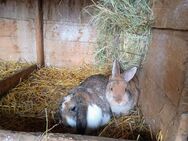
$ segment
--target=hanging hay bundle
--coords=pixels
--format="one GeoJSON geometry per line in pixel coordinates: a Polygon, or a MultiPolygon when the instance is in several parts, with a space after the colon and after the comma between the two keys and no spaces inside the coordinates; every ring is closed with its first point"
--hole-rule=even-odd
{"type": "Polygon", "coordinates": [[[88,6],[83,10],[86,12],[92,17],[91,23],[96,26],[97,34],[97,39],[98,47],[96,50],[96,58],[99,64],[104,64],[111,61],[116,58],[120,61],[124,69],[125,69],[131,66],[138,66],[143,59],[146,53],[150,38],[151,33],[150,32],[151,25],[152,21],[152,12],[150,8],[150,4],[149,0],[138,0],[140,1],[132,0],[100,0],[96,2],[93,1],[93,5],[88,6]]]}
{"type": "Polygon", "coordinates": [[[22,69],[25,67],[27,67],[31,65],[31,64],[24,62],[12,61],[8,61],[0,60],[0,80],[1,80],[9,76],[22,69]]]}

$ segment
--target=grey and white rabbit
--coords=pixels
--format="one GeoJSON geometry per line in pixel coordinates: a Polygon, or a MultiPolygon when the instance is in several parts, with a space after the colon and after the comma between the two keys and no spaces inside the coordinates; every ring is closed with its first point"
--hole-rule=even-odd
{"type": "Polygon", "coordinates": [[[106,92],[106,97],[110,105],[111,109],[114,114],[118,116],[121,115],[125,115],[129,114],[130,110],[134,108],[134,107],[137,103],[139,94],[138,84],[138,80],[136,76],[135,75],[137,71],[137,67],[134,67],[121,73],[120,72],[120,65],[118,61],[116,59],[113,63],[112,71],[112,75],[109,77],[109,81],[107,85],[106,92]]]}
{"type": "Polygon", "coordinates": [[[60,104],[59,111],[62,123],[70,126],[77,129],[78,133],[83,134],[84,134],[86,130],[90,130],[97,129],[102,126],[108,123],[111,117],[111,113],[110,106],[106,98],[105,93],[106,87],[108,82],[108,78],[102,75],[93,75],[84,80],[80,85],[71,90],[70,90],[68,95],[64,97],[63,101],[60,104]]]}

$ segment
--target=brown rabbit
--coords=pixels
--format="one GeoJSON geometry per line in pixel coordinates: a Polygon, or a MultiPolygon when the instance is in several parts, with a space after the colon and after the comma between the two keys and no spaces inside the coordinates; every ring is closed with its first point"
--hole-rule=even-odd
{"type": "Polygon", "coordinates": [[[139,94],[138,84],[138,80],[136,76],[135,76],[137,69],[137,67],[134,67],[122,73],[120,73],[120,66],[118,61],[116,59],[113,63],[112,71],[112,75],[109,77],[109,81],[106,90],[106,97],[110,105],[112,111],[115,115],[119,115],[123,114],[124,115],[129,114],[130,110],[134,108],[134,107],[137,103],[139,94]]]}
{"type": "Polygon", "coordinates": [[[78,133],[83,134],[84,134],[86,129],[87,131],[91,130],[94,130],[106,124],[110,120],[111,116],[111,112],[109,103],[107,101],[105,94],[106,87],[108,82],[108,78],[102,75],[95,75],[91,76],[85,80],[78,86],[73,89],[68,93],[70,94],[66,96],[60,104],[59,109],[60,116],[62,123],[66,125],[66,124],[72,127],[77,129],[78,133]]]}

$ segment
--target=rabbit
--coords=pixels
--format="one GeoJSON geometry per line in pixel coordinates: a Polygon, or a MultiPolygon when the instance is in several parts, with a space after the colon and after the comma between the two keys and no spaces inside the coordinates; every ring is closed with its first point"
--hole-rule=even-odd
{"type": "Polygon", "coordinates": [[[122,73],[120,71],[120,66],[118,61],[116,60],[114,60],[112,68],[112,74],[109,78],[109,80],[106,89],[106,97],[110,105],[112,112],[115,116],[125,115],[129,114],[131,109],[133,109],[136,104],[137,104],[139,93],[138,84],[138,80],[136,76],[135,75],[137,71],[137,67],[134,67],[122,73]]]}
{"type": "Polygon", "coordinates": [[[89,131],[98,129],[98,128],[103,126],[108,123],[111,118],[111,111],[109,103],[107,101],[105,94],[106,87],[108,82],[108,78],[102,75],[93,75],[84,80],[80,85],[76,87],[69,91],[67,96],[64,97],[62,102],[60,103],[59,110],[60,115],[62,123],[66,125],[68,125],[76,129],[79,134],[85,134],[86,131],[89,131]]]}

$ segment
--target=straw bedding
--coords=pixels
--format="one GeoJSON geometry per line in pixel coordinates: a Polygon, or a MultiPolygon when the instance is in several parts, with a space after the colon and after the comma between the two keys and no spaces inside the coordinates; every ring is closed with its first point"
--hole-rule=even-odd
{"type": "Polygon", "coordinates": [[[24,62],[10,61],[8,61],[0,60],[0,80],[1,80],[11,75],[25,67],[29,66],[31,64],[24,62]]]}
{"type": "Polygon", "coordinates": [[[4,98],[0,101],[0,105],[1,111],[9,112],[12,113],[17,114],[21,116],[32,117],[37,117],[35,116],[41,117],[45,116],[44,111],[45,108],[47,108],[50,115],[53,115],[55,110],[56,110],[60,99],[67,94],[67,91],[71,89],[73,87],[79,84],[82,80],[91,75],[94,74],[100,73],[107,74],[109,73],[108,68],[99,69],[95,69],[90,66],[85,65],[81,68],[73,69],[72,70],[66,69],[60,69],[51,67],[47,68],[42,68],[39,70],[31,74],[31,76],[26,80],[20,83],[17,87],[10,91],[10,93],[4,98]]]}
{"type": "MultiPolygon", "coordinates": [[[[110,70],[107,66],[101,69],[85,65],[83,68],[79,68],[71,70],[67,69],[60,69],[51,67],[47,68],[42,68],[35,72],[33,72],[29,78],[23,82],[20,83],[17,87],[10,91],[10,93],[0,101],[0,114],[7,115],[11,115],[6,119],[0,119],[0,122],[3,123],[3,127],[7,126],[6,130],[7,129],[21,130],[32,131],[39,131],[37,130],[45,131],[45,119],[46,115],[45,110],[46,108],[48,112],[49,124],[49,128],[55,124],[52,120],[53,118],[61,98],[66,95],[68,90],[77,85],[83,80],[90,75],[99,73],[106,74],[110,74],[110,70]],[[35,129],[35,124],[41,124],[40,129],[35,129]],[[9,122],[13,120],[15,122],[9,122]]],[[[118,118],[112,118],[108,125],[98,131],[98,136],[128,139],[144,139],[149,140],[156,137],[152,133],[149,127],[145,122],[143,117],[139,109],[135,109],[130,116],[122,116],[118,118]]],[[[61,128],[65,131],[62,132],[71,132],[71,130],[69,131],[63,127],[57,127],[56,129],[52,129],[51,133],[52,132],[61,132],[61,128]]]]}
{"type": "Polygon", "coordinates": [[[113,117],[106,127],[105,127],[100,131],[99,136],[102,136],[114,138],[131,139],[136,140],[153,141],[156,139],[156,138],[151,129],[149,125],[146,124],[143,116],[139,108],[137,106],[129,115],[117,117],[113,117]]]}

